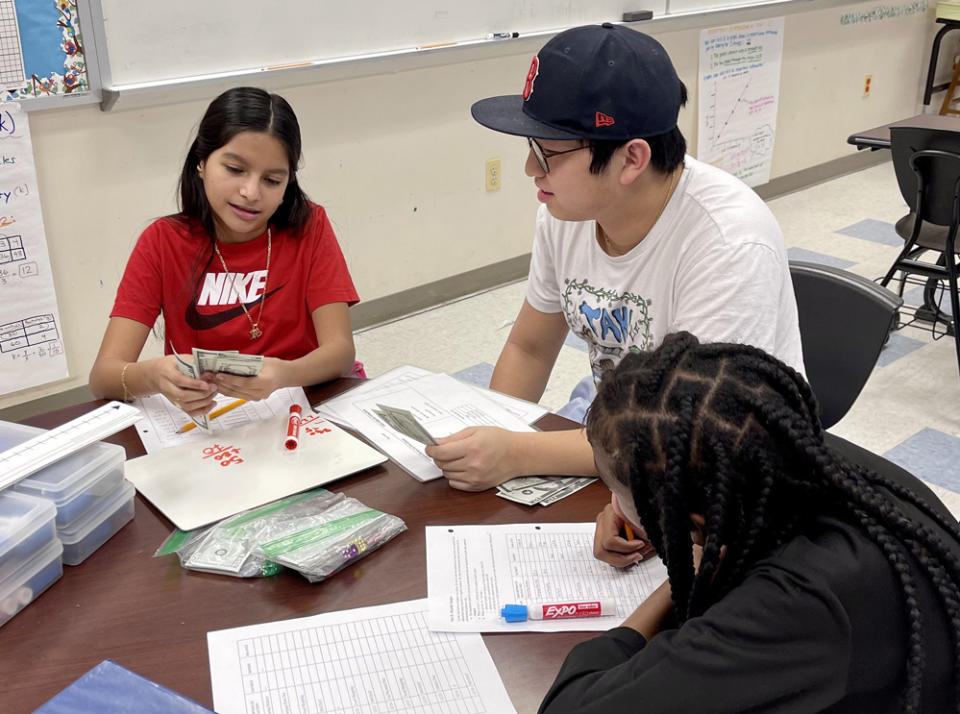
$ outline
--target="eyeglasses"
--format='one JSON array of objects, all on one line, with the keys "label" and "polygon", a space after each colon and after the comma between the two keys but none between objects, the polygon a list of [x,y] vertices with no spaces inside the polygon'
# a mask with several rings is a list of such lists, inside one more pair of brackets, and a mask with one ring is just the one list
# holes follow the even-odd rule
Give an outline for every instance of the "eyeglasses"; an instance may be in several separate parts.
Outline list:
[{"label": "eyeglasses", "polygon": [[537,140],[527,136],[528,146],[533,153],[540,167],[544,173],[549,173],[548,159],[556,156],[581,150],[589,147],[589,144],[585,144],[578,147],[560,151],[549,151],[544,149]]}]

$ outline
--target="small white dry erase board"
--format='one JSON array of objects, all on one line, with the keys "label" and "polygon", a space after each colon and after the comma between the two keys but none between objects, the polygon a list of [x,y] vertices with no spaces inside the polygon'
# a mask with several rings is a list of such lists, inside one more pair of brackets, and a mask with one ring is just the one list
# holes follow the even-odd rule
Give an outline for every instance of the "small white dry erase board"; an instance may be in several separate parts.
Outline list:
[{"label": "small white dry erase board", "polygon": [[386,461],[386,456],[319,416],[309,414],[301,423],[298,448],[290,452],[284,446],[288,416],[277,417],[210,435],[205,440],[186,443],[126,462],[126,476],[143,496],[149,500],[181,530],[191,530],[280,498],[328,483]]}]

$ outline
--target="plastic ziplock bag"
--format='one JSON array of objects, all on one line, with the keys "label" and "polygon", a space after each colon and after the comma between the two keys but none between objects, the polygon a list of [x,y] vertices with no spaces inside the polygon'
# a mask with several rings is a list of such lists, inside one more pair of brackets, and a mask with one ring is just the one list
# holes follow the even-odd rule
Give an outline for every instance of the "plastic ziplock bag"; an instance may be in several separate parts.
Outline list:
[{"label": "plastic ziplock bag", "polygon": [[211,526],[188,532],[174,531],[164,542],[154,556],[176,553],[183,568],[242,577],[267,576],[277,573],[282,565],[298,571],[313,583],[321,580],[384,544],[406,528],[404,522],[395,516],[371,509],[355,499],[323,489],[316,489],[237,514]]},{"label": "plastic ziplock bag", "polygon": [[298,571],[312,582],[320,581],[381,546],[407,528],[404,522],[395,516],[371,509],[355,499],[346,497],[323,512],[321,522],[261,544],[261,550],[270,561],[278,563]]}]

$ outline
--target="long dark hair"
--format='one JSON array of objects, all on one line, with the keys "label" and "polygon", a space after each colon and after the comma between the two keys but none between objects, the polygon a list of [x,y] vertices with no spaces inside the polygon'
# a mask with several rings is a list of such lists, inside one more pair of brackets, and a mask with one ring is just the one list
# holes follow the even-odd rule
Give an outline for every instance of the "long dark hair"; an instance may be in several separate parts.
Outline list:
[{"label": "long dark hair", "polygon": [[223,92],[211,102],[200,122],[196,136],[186,155],[179,181],[179,218],[199,222],[213,241],[215,236],[213,216],[197,166],[238,134],[245,131],[262,132],[277,138],[287,151],[289,178],[282,202],[270,219],[270,223],[278,228],[302,228],[310,218],[309,200],[298,184],[297,171],[301,158],[301,135],[298,121],[288,102],[280,96],[255,87],[236,87]]},{"label": "long dark hair", "polygon": [[[904,709],[919,712],[925,655],[911,556],[934,587],[952,625],[955,688],[960,682],[960,565],[955,550],[929,528],[905,516],[889,493],[911,504],[960,541],[958,526],[902,485],[846,461],[825,445],[816,401],[809,385],[797,372],[758,349],[743,345],[701,344],[689,333],[676,333],[653,352],[628,354],[602,381],[586,422],[589,443],[610,455],[615,478],[629,486],[645,530],[667,566],[678,622],[699,615],[741,582],[752,566],[798,534],[818,516],[828,514],[858,527],[883,551],[901,586],[909,635]],[[704,545],[700,569],[693,571],[689,513],[704,514]],[[728,548],[720,569],[721,545]]]},{"label": "long dark hair", "polygon": [[190,272],[182,288],[188,294],[196,295],[205,272],[213,260],[215,253],[215,227],[213,215],[198,170],[199,164],[241,132],[250,131],[267,133],[280,141],[287,153],[289,177],[282,202],[268,222],[279,229],[292,228],[296,234],[309,223],[311,212],[308,198],[299,185],[296,174],[301,158],[301,136],[298,120],[288,102],[282,97],[254,87],[236,87],[223,92],[210,103],[200,122],[196,136],[185,157],[179,181],[179,213],[170,218],[190,226],[199,223],[209,240],[204,247],[199,245]]}]

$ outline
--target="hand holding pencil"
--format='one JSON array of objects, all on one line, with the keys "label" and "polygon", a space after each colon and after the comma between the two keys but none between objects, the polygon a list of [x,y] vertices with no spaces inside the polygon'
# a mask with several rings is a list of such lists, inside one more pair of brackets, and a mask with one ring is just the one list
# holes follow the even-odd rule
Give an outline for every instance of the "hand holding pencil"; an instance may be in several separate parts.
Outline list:
[{"label": "hand holding pencil", "polygon": [[627,522],[615,501],[616,497],[611,493],[611,501],[597,517],[594,538],[594,557],[618,568],[625,568],[655,555],[655,551],[646,540],[646,533],[634,532],[634,526]]}]

